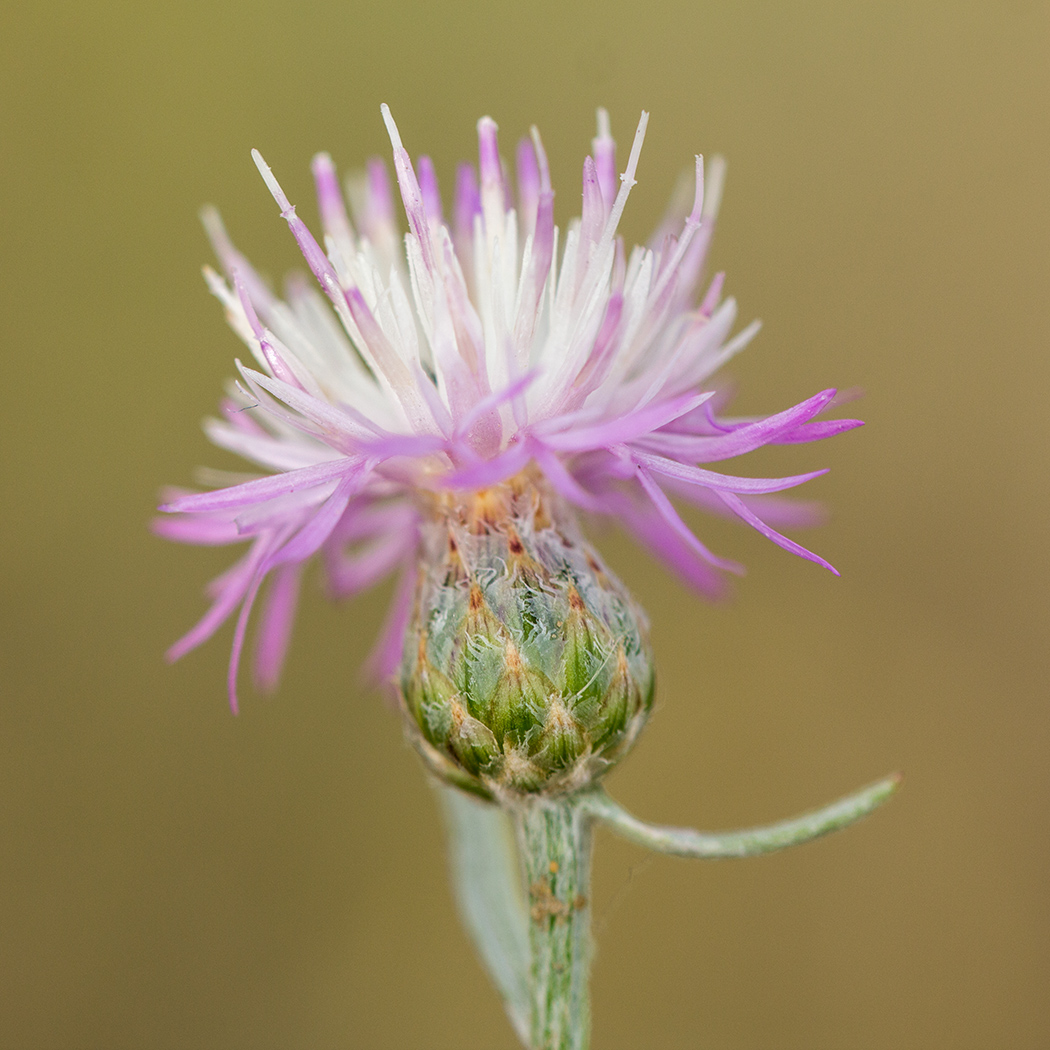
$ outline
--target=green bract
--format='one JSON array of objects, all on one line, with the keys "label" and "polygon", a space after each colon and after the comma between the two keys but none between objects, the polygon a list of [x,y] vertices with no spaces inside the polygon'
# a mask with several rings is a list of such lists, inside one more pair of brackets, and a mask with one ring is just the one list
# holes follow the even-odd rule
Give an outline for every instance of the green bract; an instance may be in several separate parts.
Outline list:
[{"label": "green bract", "polygon": [[447,781],[489,797],[504,793],[562,792],[580,789],[597,778],[631,747],[651,708],[655,680],[646,617],[617,578],[604,568],[580,535],[570,511],[536,477],[521,476],[499,487],[470,494],[461,502],[446,501],[433,515],[424,535],[412,621],[407,631],[399,685],[412,737],[431,769]]}]

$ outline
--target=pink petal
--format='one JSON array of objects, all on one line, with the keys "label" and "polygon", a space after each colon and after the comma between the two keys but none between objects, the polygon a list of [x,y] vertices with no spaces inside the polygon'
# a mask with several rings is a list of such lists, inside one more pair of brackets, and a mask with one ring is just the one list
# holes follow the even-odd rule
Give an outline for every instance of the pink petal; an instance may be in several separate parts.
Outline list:
[{"label": "pink petal", "polygon": [[275,573],[269,589],[259,627],[255,647],[254,674],[257,685],[265,691],[270,692],[276,688],[286,656],[298,601],[302,571],[302,564],[282,565]]},{"label": "pink petal", "polygon": [[773,479],[740,477],[725,475],[679,463],[661,456],[656,456],[637,450],[631,450],[630,455],[635,462],[647,466],[653,471],[686,482],[703,485],[716,490],[743,493],[762,493],[779,491],[799,485],[827,473],[826,469],[811,472],[806,474]]},{"label": "pink petal", "polygon": [[360,459],[342,458],[242,483],[231,487],[211,492],[183,496],[167,504],[161,505],[159,509],[166,513],[184,513],[221,510],[243,507],[302,489],[322,484],[347,473],[359,465]]},{"label": "pink petal", "polygon": [[530,442],[530,449],[534,457],[547,478],[558,493],[571,502],[595,513],[609,513],[608,505],[597,496],[585,490],[562,463],[558,457],[538,441]]},{"label": "pink petal", "polygon": [[457,171],[454,223],[457,242],[468,246],[472,245],[474,218],[481,213],[480,193],[478,189],[476,172],[472,164],[463,163],[458,166]]},{"label": "pink petal", "polygon": [[431,221],[439,224],[443,222],[443,216],[442,205],[438,183],[433,163],[429,156],[423,155],[418,158],[418,178],[425,209]]},{"label": "pink petal", "polygon": [[343,478],[328,500],[313,514],[296,534],[267,559],[266,570],[281,564],[303,562],[314,554],[331,534],[348,506],[351,496],[365,484],[371,471],[371,463],[359,464],[357,469]]},{"label": "pink petal", "polygon": [[387,685],[396,673],[404,647],[404,641],[414,602],[416,574],[414,565],[407,565],[397,586],[384,626],[364,668],[367,678],[379,685]]},{"label": "pink petal", "polygon": [[722,576],[700,559],[696,555],[667,524],[650,502],[645,508],[636,507],[620,512],[619,519],[655,556],[667,564],[683,581],[710,598],[719,598],[725,594],[726,585]]},{"label": "pink petal", "polygon": [[400,532],[379,536],[371,543],[365,545],[352,556],[330,550],[326,559],[326,570],[332,595],[340,599],[347,598],[375,584],[407,559],[416,546],[418,540],[414,530],[408,529]]},{"label": "pink petal", "polygon": [[659,514],[680,540],[708,563],[717,568],[737,574],[743,574],[744,570],[738,563],[715,556],[692,532],[680,517],[668,498],[643,468],[638,468],[638,480]]},{"label": "pink petal", "polygon": [[774,530],[750,510],[739,497],[730,492],[718,491],[718,495],[735,514],[782,548],[824,567],[837,576],[841,573],[824,559]]},{"label": "pink petal", "polygon": [[509,478],[526,467],[531,457],[528,450],[522,442],[510,446],[507,450],[495,457],[461,469],[441,479],[441,488],[452,490],[468,490],[491,486]]},{"label": "pink petal", "polygon": [[155,518],[151,523],[151,530],[157,535],[174,541],[197,545],[227,545],[231,543],[244,541],[245,537],[231,520],[224,518],[215,518],[203,516]]},{"label": "pink petal", "polygon": [[336,242],[352,246],[356,240],[346,209],[335,168],[331,158],[327,153],[319,153],[314,158],[311,166],[314,177],[322,228],[327,235],[332,237]]},{"label": "pink petal", "polygon": [[535,150],[529,138],[523,138],[518,145],[516,153],[517,186],[519,205],[519,221],[523,230],[528,231],[533,230],[540,190],[540,177]]},{"label": "pink petal", "polygon": [[713,395],[709,392],[684,396],[649,405],[611,420],[591,426],[578,427],[557,433],[543,435],[542,440],[550,448],[565,452],[577,452],[630,442],[675,420],[694,409]]},{"label": "pink petal", "polygon": [[227,676],[227,682],[229,701],[232,713],[236,715],[239,709],[237,690],[237,679],[240,659],[245,639],[250,614],[260,586],[265,575],[263,570],[257,569],[250,583],[242,604],[235,628]]},{"label": "pink petal", "polygon": [[169,661],[174,662],[210,638],[226,620],[244,597],[262,561],[272,546],[272,536],[259,538],[244,557],[224,573],[224,585],[212,605],[198,623],[169,649],[166,655]]},{"label": "pink petal", "polygon": [[[830,388],[789,409],[755,422],[741,426],[727,434],[715,437],[702,436],[698,437],[678,433],[656,434],[647,440],[659,445],[677,458],[686,458],[706,463],[715,462],[741,455],[770,443],[778,443],[792,440],[791,434],[805,429],[800,426],[828,406],[836,392]],[[837,427],[837,432],[859,425],[854,421],[835,421],[831,426]],[[827,436],[817,432],[812,437]],[[823,424],[809,424],[815,428]],[[806,440],[800,437],[793,440]]]},{"label": "pink petal", "polygon": [[598,182],[606,206],[610,206],[617,193],[616,149],[615,142],[611,135],[607,110],[600,108],[597,113],[598,133],[592,141],[592,149]]}]

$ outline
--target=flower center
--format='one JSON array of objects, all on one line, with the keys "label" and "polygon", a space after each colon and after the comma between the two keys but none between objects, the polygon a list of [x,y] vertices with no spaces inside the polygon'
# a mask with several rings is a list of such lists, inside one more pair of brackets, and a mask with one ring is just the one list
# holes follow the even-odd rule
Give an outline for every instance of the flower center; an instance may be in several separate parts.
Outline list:
[{"label": "flower center", "polygon": [[413,615],[402,658],[400,686],[412,736],[433,769],[451,781],[485,794],[575,790],[596,778],[630,747],[652,707],[653,674],[646,616],[585,541],[571,511],[536,472],[526,471],[501,485],[465,494],[446,494],[435,500],[424,534]]}]

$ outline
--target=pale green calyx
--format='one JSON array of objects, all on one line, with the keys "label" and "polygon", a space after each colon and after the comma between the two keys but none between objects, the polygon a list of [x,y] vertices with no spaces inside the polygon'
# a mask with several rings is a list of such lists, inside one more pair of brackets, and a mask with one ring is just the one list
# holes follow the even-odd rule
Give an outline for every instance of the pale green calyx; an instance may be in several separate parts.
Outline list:
[{"label": "pale green calyx", "polygon": [[576,791],[593,782],[631,747],[651,708],[655,680],[646,617],[616,577],[604,567],[581,536],[570,511],[535,475],[523,474],[499,486],[440,503],[426,526],[411,623],[406,637],[399,682],[411,737],[432,770],[445,780],[484,796]]}]

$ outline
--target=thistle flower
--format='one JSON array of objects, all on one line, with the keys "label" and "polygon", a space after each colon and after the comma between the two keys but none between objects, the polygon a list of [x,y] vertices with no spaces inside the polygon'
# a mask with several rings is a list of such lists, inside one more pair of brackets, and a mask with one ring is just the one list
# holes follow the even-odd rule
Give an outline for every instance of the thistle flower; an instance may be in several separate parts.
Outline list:
[{"label": "thistle flower", "polygon": [[307,229],[258,152],[254,158],[317,283],[291,278],[284,299],[275,295],[230,241],[214,211],[203,217],[225,276],[205,269],[207,283],[253,358],[205,428],[211,441],[252,461],[259,475],[212,491],[171,493],[156,531],[188,544],[248,544],[240,560],[211,584],[209,612],[169,652],[172,660],[195,648],[237,613],[228,681],[234,711],[238,666],[252,609],[266,581],[253,667],[262,687],[275,686],[287,648],[303,569],[319,560],[333,597],[346,598],[399,571],[402,578],[371,666],[382,680],[396,675],[426,758],[441,774],[484,792],[504,784],[521,790],[593,776],[630,746],[652,699],[652,671],[645,617],[577,531],[575,511],[613,517],[686,582],[709,596],[719,592],[723,573],[741,569],[711,552],[682,520],[669,495],[741,520],[789,551],[836,570],[773,527],[802,522],[808,512],[768,495],[797,486],[824,471],[777,478],[741,477],[707,467],[765,445],[813,441],[859,426],[856,420],[816,421],[836,393],[829,389],[768,418],[729,418],[712,374],[755,336],[757,323],[731,335],[737,312],[719,273],[697,294],[722,186],[722,167],[696,161],[692,203],[669,214],[648,245],[627,252],[616,230],[633,185],[648,116],[643,113],[620,178],[607,115],[600,109],[593,151],[583,162],[582,213],[560,238],[546,156],[536,129],[516,150],[516,195],[499,154],[495,122],[479,120],[479,164],[459,167],[452,218],[446,221],[433,166],[425,155],[413,165],[387,107],[382,107],[408,230],[402,235],[383,162],[347,184],[348,213],[332,161],[323,153],[313,160],[324,248]]}]

